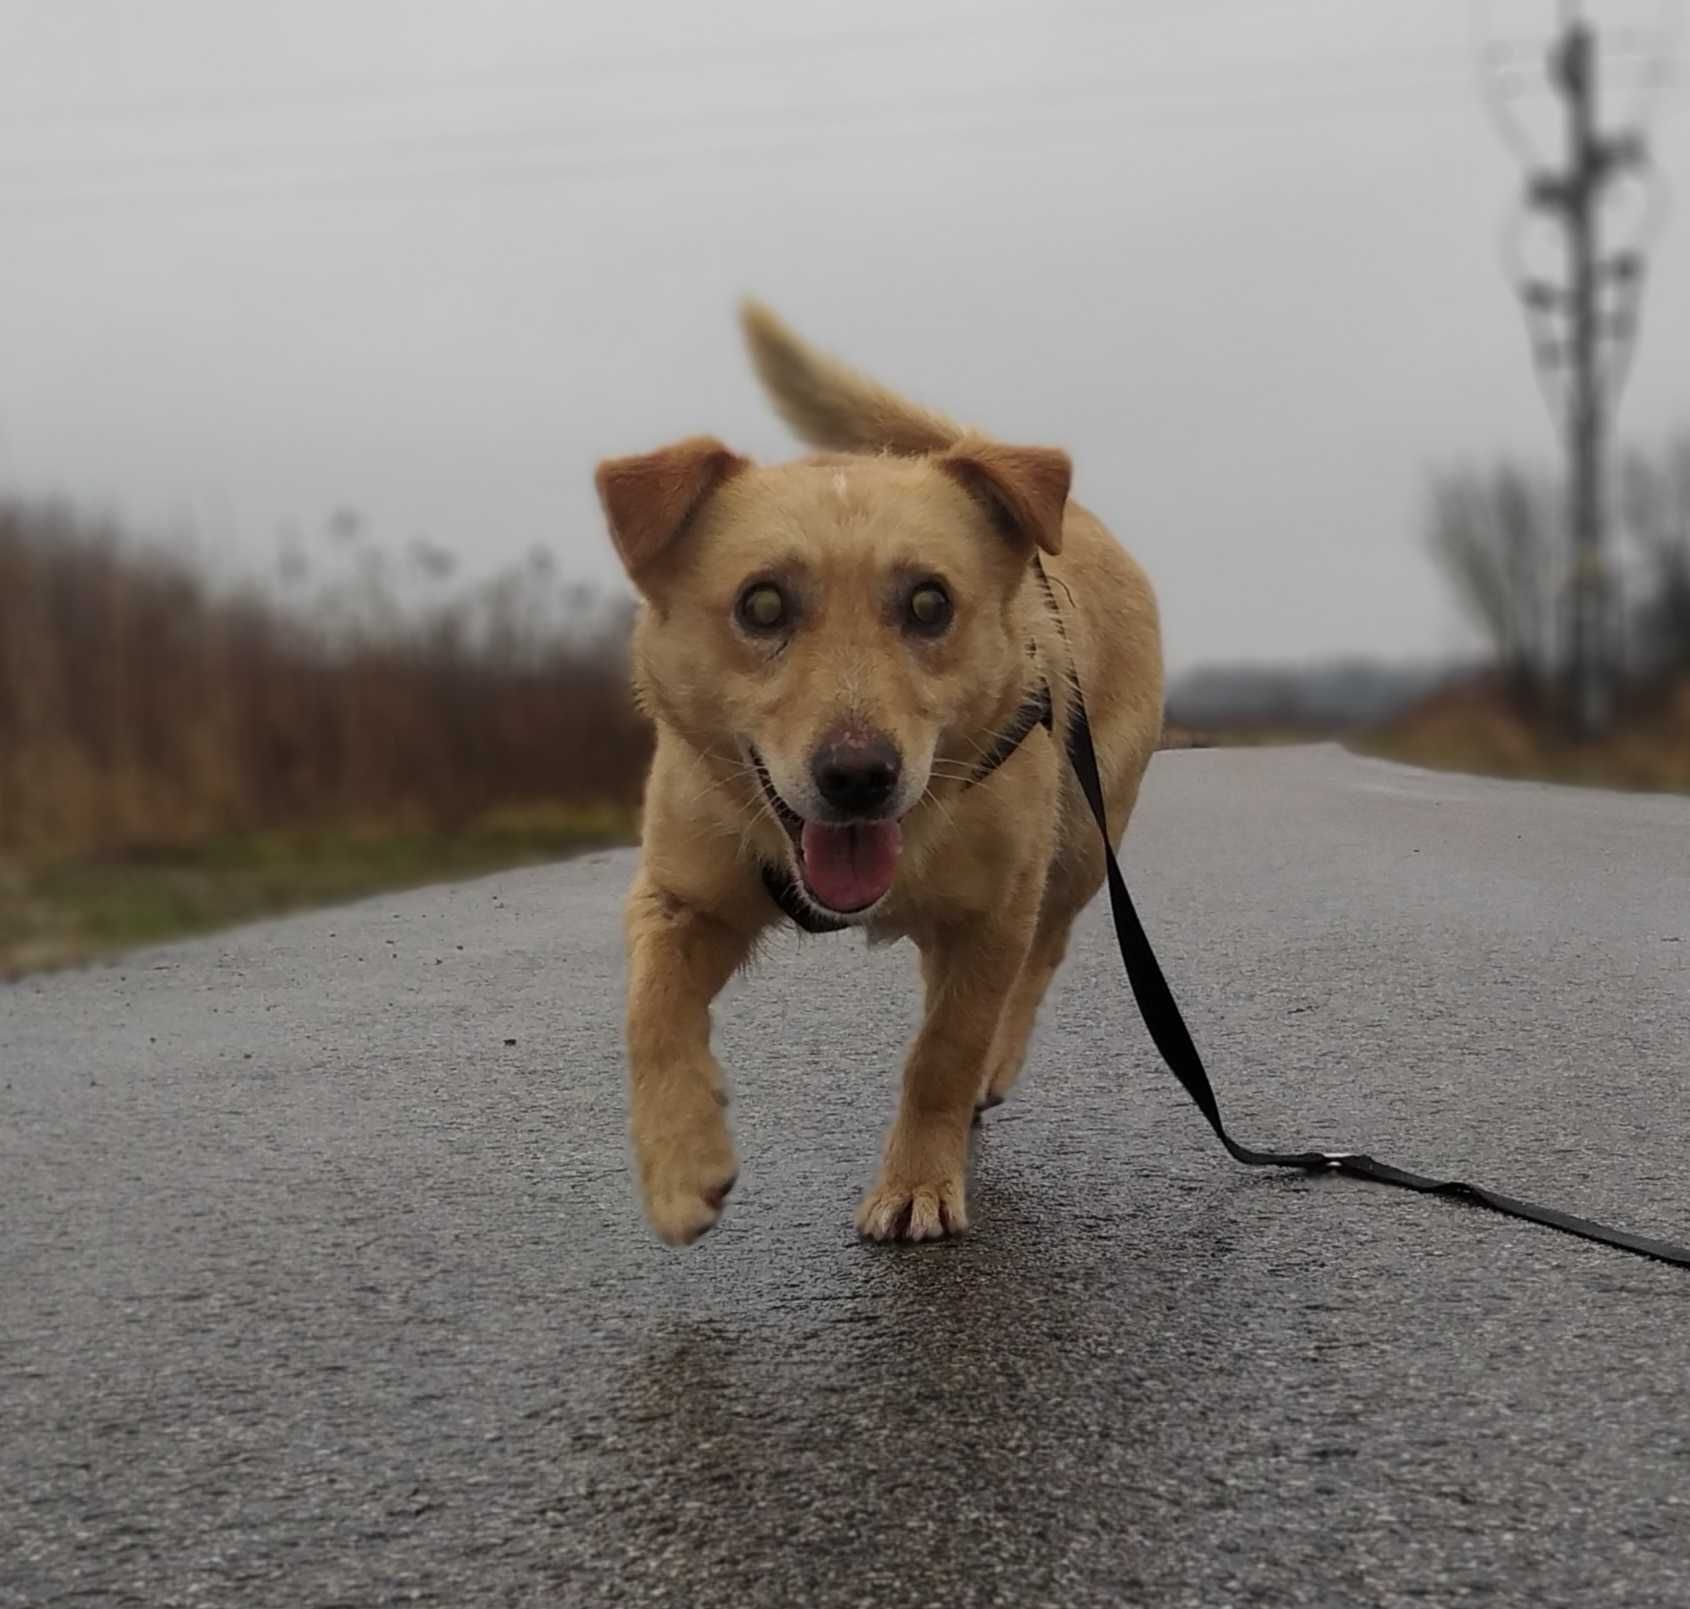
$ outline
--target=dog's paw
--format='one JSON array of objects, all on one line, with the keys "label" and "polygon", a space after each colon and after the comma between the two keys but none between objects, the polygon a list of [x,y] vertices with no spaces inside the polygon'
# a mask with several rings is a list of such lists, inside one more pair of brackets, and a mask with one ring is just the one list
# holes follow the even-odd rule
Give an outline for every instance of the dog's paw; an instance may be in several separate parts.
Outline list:
[{"label": "dog's paw", "polygon": [[713,1123],[705,1122],[685,1131],[646,1138],[639,1144],[641,1180],[646,1217],[658,1236],[672,1247],[693,1243],[714,1226],[737,1179],[737,1162],[726,1124],[717,1116]]},{"label": "dog's paw", "polygon": [[864,1197],[856,1212],[856,1227],[862,1236],[875,1241],[936,1239],[965,1231],[968,1226],[964,1180],[960,1174],[916,1182],[883,1176]]}]

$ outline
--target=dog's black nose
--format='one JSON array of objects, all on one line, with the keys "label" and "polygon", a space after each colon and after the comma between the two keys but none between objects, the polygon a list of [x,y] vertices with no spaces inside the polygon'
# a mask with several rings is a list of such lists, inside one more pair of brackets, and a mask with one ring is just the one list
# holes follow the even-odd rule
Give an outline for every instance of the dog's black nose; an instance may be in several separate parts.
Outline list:
[{"label": "dog's black nose", "polygon": [[892,801],[899,780],[900,762],[897,751],[887,739],[850,737],[824,741],[812,761],[812,777],[822,799],[837,812],[855,816],[873,816],[883,813]]}]

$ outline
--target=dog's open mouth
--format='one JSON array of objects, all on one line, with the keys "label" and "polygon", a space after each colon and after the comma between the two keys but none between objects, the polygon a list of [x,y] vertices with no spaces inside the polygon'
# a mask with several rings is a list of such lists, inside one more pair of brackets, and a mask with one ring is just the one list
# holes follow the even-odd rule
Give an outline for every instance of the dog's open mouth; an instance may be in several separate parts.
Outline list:
[{"label": "dog's open mouth", "polygon": [[883,819],[831,824],[805,820],[786,803],[774,786],[760,755],[752,748],[750,753],[767,802],[785,829],[793,847],[800,882],[807,897],[822,910],[846,916],[868,909],[882,899],[892,885],[903,838],[897,820]]}]

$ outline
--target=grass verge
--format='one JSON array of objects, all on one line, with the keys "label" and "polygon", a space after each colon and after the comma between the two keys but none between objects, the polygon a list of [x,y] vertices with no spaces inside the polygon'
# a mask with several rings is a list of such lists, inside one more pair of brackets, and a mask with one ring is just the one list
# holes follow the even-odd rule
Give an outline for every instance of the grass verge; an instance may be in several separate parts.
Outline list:
[{"label": "grass verge", "polygon": [[1481,681],[1445,690],[1380,729],[1348,738],[1348,746],[1361,753],[1433,769],[1612,789],[1690,793],[1690,679],[1659,692],[1644,709],[1634,711],[1602,741],[1579,743],[1562,738],[1553,728],[1524,718],[1494,683]]},{"label": "grass verge", "polygon": [[0,978],[81,962],[99,955],[224,927],[235,923],[380,892],[557,859],[597,847],[634,841],[634,821],[623,811],[541,808],[494,811],[462,831],[450,833],[389,828],[293,830],[227,837],[192,845],[94,860],[66,861],[30,868],[0,863]]}]

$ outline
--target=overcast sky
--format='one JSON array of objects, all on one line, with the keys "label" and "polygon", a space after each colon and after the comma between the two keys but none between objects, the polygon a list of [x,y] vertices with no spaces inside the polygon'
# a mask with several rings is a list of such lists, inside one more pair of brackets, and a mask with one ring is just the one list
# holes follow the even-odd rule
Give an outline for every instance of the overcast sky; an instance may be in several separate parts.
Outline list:
[{"label": "overcast sky", "polygon": [[[541,543],[584,580],[615,574],[589,484],[595,458],[705,430],[759,456],[790,450],[741,360],[731,306],[754,289],[814,339],[901,388],[1006,437],[1065,444],[1077,460],[1076,491],[1141,554],[1163,598],[1171,664],[1351,651],[1422,656],[1466,641],[1422,548],[1427,472],[1462,457],[1555,451],[1497,242],[1521,170],[1486,118],[1475,84],[1470,6],[1453,0],[1138,0],[1138,4],[852,0],[852,4],[377,0],[0,0],[0,480],[29,492],[61,492],[149,527],[190,520],[228,553],[262,563],[286,522],[313,531],[349,504],[395,545],[422,534],[487,567]],[[1690,209],[1659,242],[1623,427],[1646,440],[1690,424]],[[1690,195],[1690,129],[1681,88],[1659,99],[1656,160]],[[1525,42],[1554,24],[1549,0],[1498,0],[1489,30]],[[1655,9],[1641,0],[1593,15],[1647,23]]]}]

